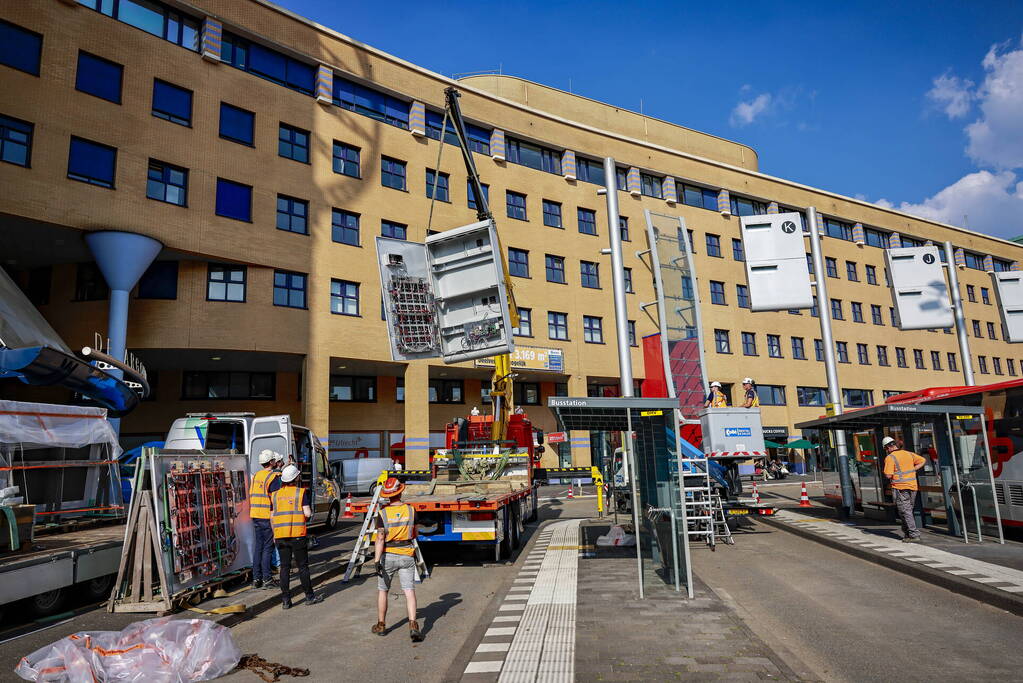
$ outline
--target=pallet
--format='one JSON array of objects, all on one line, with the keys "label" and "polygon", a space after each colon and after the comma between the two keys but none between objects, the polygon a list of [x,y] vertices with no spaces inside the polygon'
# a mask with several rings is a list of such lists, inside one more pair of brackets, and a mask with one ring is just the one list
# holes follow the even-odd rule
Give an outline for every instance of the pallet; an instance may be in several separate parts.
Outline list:
[{"label": "pallet", "polygon": [[[173,609],[173,602],[168,592],[169,588],[162,559],[159,534],[150,491],[137,491],[131,502],[125,543],[112,595],[108,605],[108,612],[121,613],[147,612],[168,613]],[[154,590],[154,563],[156,568],[157,585]]]}]

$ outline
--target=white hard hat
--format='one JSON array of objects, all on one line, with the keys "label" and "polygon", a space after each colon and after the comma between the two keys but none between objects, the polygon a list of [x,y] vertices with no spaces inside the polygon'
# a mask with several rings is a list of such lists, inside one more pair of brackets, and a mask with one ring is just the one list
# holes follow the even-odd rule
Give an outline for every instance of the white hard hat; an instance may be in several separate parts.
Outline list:
[{"label": "white hard hat", "polygon": [[749,377],[747,377],[742,380],[743,385],[744,384],[753,384],[754,380]]},{"label": "white hard hat", "polygon": [[281,473],[282,482],[287,483],[291,482],[298,478],[300,473],[299,469],[293,465],[289,465],[284,467]]},{"label": "white hard hat", "polygon": [[718,387],[720,388],[722,386],[720,382],[716,381],[713,381],[710,386],[713,387]]},{"label": "white hard hat", "polygon": [[277,456],[274,452],[269,449],[265,449],[260,452],[259,457],[259,463],[263,465],[267,464],[277,458]]},{"label": "white hard hat", "polygon": [[275,460],[278,461],[282,462],[284,461],[284,457],[281,453],[275,452],[273,454]]},{"label": "white hard hat", "polygon": [[884,437],[882,441],[882,447],[886,447],[889,445],[896,444],[896,441],[891,437]]}]

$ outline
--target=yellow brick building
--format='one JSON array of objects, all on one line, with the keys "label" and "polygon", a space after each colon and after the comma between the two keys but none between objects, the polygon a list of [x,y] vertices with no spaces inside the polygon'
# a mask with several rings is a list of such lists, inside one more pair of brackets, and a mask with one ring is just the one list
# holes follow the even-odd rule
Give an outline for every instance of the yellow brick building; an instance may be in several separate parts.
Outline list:
[{"label": "yellow brick building", "polygon": [[[106,330],[106,287],[81,236],[92,230],[116,230],[148,235],[165,245],[130,300],[128,346],[148,367],[156,391],[121,424],[126,444],[163,435],[174,416],[200,411],[288,412],[329,440],[337,456],[407,447],[408,465],[422,464],[445,423],[483,404],[489,370],[469,364],[393,363],[381,314],[374,237],[384,233],[414,240],[476,219],[458,150],[446,144],[436,176],[444,88],[454,82],[262,1],[40,0],[0,7],[0,159],[0,237],[4,266],[72,348],[90,344]],[[850,404],[882,401],[886,392],[963,383],[955,335],[893,328],[880,245],[952,241],[956,247],[978,382],[1017,375],[1023,356],[1004,341],[988,270],[1010,269],[1022,256],[1018,245],[761,174],[754,149],[514,77],[489,75],[457,81],[479,168],[512,266],[518,304],[529,315],[518,344],[563,352],[563,371],[524,370],[517,378],[519,400],[538,427],[555,429],[546,397],[604,392],[618,377],[610,277],[601,159],[610,155],[619,163],[620,211],[632,286],[627,302],[636,340],[657,330],[640,305],[655,298],[646,262],[644,210],[684,217],[696,252],[708,376],[730,385],[751,374],[762,385],[763,419],[771,438],[796,435],[791,425],[821,413],[824,366],[814,357],[819,323],[810,313],[752,313],[745,309],[738,215],[815,206],[826,220],[829,294],[842,318],[835,323],[840,378]],[[0,384],[0,396],[62,402],[73,398],[57,390],[28,390],[10,381]],[[589,438],[576,434],[562,461],[590,462]],[[429,226],[429,184],[440,194]],[[637,379],[644,373],[638,345],[632,350]],[[559,457],[548,445],[546,463]]]}]

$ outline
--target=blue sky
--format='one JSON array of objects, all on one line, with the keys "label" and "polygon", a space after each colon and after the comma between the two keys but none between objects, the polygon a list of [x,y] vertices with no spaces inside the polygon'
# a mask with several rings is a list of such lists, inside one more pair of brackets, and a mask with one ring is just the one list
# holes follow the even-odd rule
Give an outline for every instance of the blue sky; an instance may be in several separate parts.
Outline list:
[{"label": "blue sky", "polygon": [[1004,237],[1023,235],[1023,1],[986,0],[982,2],[602,2],[359,3],[330,0],[276,0],[281,5],[382,50],[444,74],[496,69],[623,107],[751,145],[758,151],[764,172],[836,192],[890,204],[911,212]]}]

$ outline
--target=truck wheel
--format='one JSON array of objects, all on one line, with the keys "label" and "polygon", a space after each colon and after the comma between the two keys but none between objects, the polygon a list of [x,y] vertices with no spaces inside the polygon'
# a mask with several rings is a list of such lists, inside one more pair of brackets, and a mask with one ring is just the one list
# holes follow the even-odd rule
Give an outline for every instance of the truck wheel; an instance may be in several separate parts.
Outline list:
[{"label": "truck wheel", "polygon": [[340,506],[336,503],[332,504],[325,521],[325,527],[328,531],[332,531],[337,528],[340,511]]},{"label": "truck wheel", "polygon": [[39,594],[28,599],[28,608],[32,615],[37,616],[45,616],[56,613],[64,603],[65,597],[63,590],[59,588],[54,590]]},{"label": "truck wheel", "polygon": [[86,581],[80,584],[80,586],[91,601],[105,600],[110,597],[113,583],[116,577],[113,573]]}]

